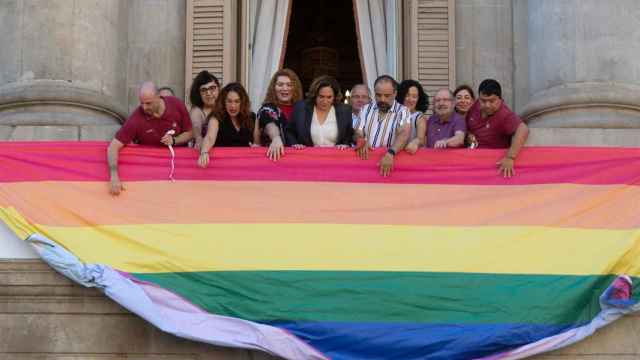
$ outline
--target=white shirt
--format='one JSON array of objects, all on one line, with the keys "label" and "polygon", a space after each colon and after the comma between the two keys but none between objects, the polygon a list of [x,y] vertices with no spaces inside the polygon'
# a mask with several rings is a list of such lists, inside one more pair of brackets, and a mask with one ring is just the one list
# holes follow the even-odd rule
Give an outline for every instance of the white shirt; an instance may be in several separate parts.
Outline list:
[{"label": "white shirt", "polygon": [[419,111],[416,111],[410,115],[410,119],[412,128],[411,136],[409,140],[409,141],[417,137],[417,120],[422,114],[423,116],[423,112]]},{"label": "white shirt", "polygon": [[314,110],[310,129],[311,137],[314,146],[326,147],[335,146],[337,142],[338,134],[338,128],[334,106],[331,107],[323,124],[320,124],[318,119],[316,110],[314,105]]},{"label": "white shirt", "polygon": [[407,108],[395,100],[386,116],[380,118],[380,113],[376,102],[371,102],[363,107],[360,112],[359,127],[355,130],[360,130],[364,135],[367,140],[370,147],[392,147],[397,129],[406,124],[410,124],[410,114]]}]

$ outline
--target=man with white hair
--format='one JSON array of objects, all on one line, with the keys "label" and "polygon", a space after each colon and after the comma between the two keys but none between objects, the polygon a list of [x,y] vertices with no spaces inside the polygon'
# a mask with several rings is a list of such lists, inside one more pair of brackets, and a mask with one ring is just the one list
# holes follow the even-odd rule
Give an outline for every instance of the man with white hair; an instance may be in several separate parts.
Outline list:
[{"label": "man with white hair", "polygon": [[368,86],[364,84],[357,84],[352,87],[350,97],[350,104],[352,108],[352,114],[353,128],[356,129],[359,127],[359,115],[361,110],[363,106],[367,104],[371,101],[370,92]]},{"label": "man with white hair", "polygon": [[119,130],[109,145],[107,152],[110,174],[110,194],[119,195],[123,188],[119,178],[118,169],[118,156],[121,149],[125,146],[134,142],[141,145],[164,146],[186,145],[192,138],[192,127],[188,111],[183,103],[175,97],[163,97],[159,95],[157,87],[151,82],[145,82],[140,87],[138,93],[140,105],[135,109],[124,124]]},{"label": "man with white hair", "polygon": [[410,153],[415,153],[419,147],[425,146],[431,148],[442,148],[459,147],[463,146],[465,137],[466,129],[465,119],[455,111],[455,100],[452,91],[445,88],[437,91],[434,100],[434,114],[425,121],[424,117],[417,120],[417,137],[408,144],[405,150]]}]

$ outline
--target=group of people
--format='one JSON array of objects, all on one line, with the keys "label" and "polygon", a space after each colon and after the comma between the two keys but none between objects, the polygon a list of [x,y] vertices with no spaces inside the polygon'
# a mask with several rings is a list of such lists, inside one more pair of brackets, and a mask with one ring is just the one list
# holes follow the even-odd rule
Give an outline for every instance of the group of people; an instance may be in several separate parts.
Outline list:
[{"label": "group of people", "polygon": [[160,146],[191,146],[200,153],[197,162],[200,167],[207,167],[211,159],[213,147],[265,146],[268,159],[276,161],[284,156],[286,147],[297,149],[313,146],[353,149],[359,158],[367,160],[373,148],[387,148],[378,165],[382,176],[388,176],[393,168],[395,156],[402,150],[414,155],[421,147],[437,148],[476,147],[508,149],[496,165],[504,177],[514,176],[514,163],[528,136],[528,126],[503,102],[501,86],[496,80],[486,79],[479,85],[477,100],[471,87],[463,85],[452,91],[448,89],[439,89],[434,97],[431,117],[427,117],[429,98],[418,80],[405,80],[399,83],[389,75],[382,75],[375,80],[372,99],[369,87],[364,84],[355,85],[351,90],[350,105],[344,103],[341,88],[337,80],[330,76],[321,76],[313,80],[305,99],[301,82],[295,72],[289,69],[280,69],[271,77],[263,103],[255,115],[252,111],[249,98],[244,86],[237,82],[231,82],[222,87],[218,79],[207,71],[200,72],[194,79],[189,94],[190,109],[167,88],[158,89],[151,81],[140,85],[138,95],[140,103],[117,133],[107,149],[111,181],[110,192],[117,196],[123,188],[118,173],[118,154],[123,147],[131,143]]}]

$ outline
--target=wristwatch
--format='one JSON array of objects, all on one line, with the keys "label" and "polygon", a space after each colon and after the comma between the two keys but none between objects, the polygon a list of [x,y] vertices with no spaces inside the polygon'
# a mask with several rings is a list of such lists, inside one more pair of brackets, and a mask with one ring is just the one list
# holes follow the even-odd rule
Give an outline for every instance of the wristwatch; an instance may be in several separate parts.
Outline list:
[{"label": "wristwatch", "polygon": [[391,156],[395,156],[396,155],[396,151],[392,148],[388,148],[387,153],[393,155]]}]

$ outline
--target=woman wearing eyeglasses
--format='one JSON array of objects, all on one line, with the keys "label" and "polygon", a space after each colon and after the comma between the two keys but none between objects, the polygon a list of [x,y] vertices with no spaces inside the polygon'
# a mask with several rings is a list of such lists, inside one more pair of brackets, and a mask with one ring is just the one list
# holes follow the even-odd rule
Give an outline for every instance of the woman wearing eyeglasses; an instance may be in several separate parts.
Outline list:
[{"label": "woman wearing eyeglasses", "polygon": [[207,130],[208,121],[207,120],[214,108],[220,89],[219,79],[204,69],[195,77],[191,86],[189,99],[192,106],[190,113],[196,149],[200,149],[202,142]]}]

